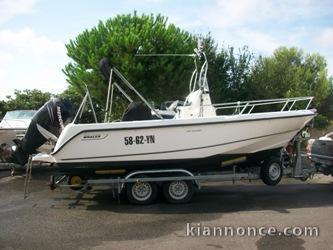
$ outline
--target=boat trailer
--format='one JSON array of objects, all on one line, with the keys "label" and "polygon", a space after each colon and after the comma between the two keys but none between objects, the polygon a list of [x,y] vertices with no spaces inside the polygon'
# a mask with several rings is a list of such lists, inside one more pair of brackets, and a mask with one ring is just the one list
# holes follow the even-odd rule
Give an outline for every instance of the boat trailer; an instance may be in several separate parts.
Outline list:
[{"label": "boat trailer", "polygon": [[[94,178],[81,179],[81,177],[64,175],[60,176],[50,176],[50,181],[49,185],[51,190],[55,190],[57,188],[68,187],[74,190],[78,190],[82,193],[88,192],[94,187],[108,186],[112,189],[114,197],[119,199],[119,195],[125,190],[128,198],[131,203],[138,204],[147,204],[153,202],[156,198],[159,187],[161,186],[165,197],[170,203],[184,203],[189,201],[196,188],[199,190],[204,182],[232,181],[233,185],[237,181],[247,180],[249,181],[261,179],[268,185],[277,185],[283,176],[299,179],[303,181],[312,177],[317,171],[315,167],[304,163],[305,156],[301,151],[301,143],[309,138],[309,134],[304,130],[293,139],[295,149],[292,157],[288,156],[285,149],[281,150],[280,157],[273,156],[267,160],[269,165],[248,167],[245,171],[240,171],[237,164],[233,165],[231,170],[226,171],[193,173],[184,169],[165,169],[145,170],[135,171],[128,174],[124,177]],[[33,164],[32,157],[30,157],[26,170],[26,175],[24,189],[24,199],[28,196]]]}]

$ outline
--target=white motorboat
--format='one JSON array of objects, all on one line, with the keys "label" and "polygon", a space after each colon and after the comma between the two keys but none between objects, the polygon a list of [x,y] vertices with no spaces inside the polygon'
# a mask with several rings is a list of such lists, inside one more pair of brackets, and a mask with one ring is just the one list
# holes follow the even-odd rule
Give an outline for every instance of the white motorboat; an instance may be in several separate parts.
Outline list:
[{"label": "white motorboat", "polygon": [[[88,91],[72,123],[66,126],[58,138],[53,152],[49,154],[39,154],[33,157],[33,161],[50,163],[59,168],[67,174],[78,174],[85,175],[105,173],[110,174],[128,173],[133,170],[150,168],[151,169],[175,168],[190,169],[221,169],[221,160],[236,156],[244,156],[259,161],[285,147],[291,139],[297,135],[315,116],[316,111],[309,109],[313,97],[306,97],[213,104],[210,98],[207,78],[208,62],[203,49],[199,46],[192,55],[196,63],[202,61],[200,69],[196,67],[190,81],[190,92],[182,106],[175,106],[173,119],[163,119],[162,115],[149,104],[121,74],[115,67],[110,68],[109,85],[105,121],[101,123],[79,124],[77,122],[87,102],[92,102]],[[137,118],[113,122],[109,120],[112,107],[114,89],[118,89],[131,102],[132,100],[114,79],[116,78],[132,91],[137,94],[150,109],[144,120]],[[148,120],[149,115],[156,118]]]},{"label": "white motorboat", "polygon": [[0,145],[5,143],[10,145],[14,144],[13,140],[16,139],[22,139],[24,136],[33,116],[36,112],[35,110],[17,110],[13,111],[8,111],[0,123]]}]

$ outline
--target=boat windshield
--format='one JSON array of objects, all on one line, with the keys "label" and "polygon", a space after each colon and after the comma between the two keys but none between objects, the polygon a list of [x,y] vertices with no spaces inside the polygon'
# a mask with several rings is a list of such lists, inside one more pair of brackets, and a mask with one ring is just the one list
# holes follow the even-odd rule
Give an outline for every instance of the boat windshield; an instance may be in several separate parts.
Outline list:
[{"label": "boat windshield", "polygon": [[37,112],[34,110],[18,110],[14,111],[8,111],[4,117],[3,119],[6,120],[26,119],[32,119],[33,115]]}]

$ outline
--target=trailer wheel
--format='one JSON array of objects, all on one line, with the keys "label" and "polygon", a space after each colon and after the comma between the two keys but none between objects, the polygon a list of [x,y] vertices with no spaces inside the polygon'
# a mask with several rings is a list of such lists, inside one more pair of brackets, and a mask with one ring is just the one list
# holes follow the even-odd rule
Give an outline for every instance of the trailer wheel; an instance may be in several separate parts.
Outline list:
[{"label": "trailer wheel", "polygon": [[273,186],[278,184],[280,181],[283,175],[283,169],[279,158],[272,158],[264,162],[264,164],[261,169],[261,177],[264,183],[267,185]]},{"label": "trailer wheel", "polygon": [[69,176],[68,179],[68,185],[79,185],[76,187],[70,187],[70,189],[74,190],[78,191],[76,190],[80,190],[84,187],[82,186],[84,183],[84,178],[81,176],[77,176],[73,175],[75,176]]},{"label": "trailer wheel", "polygon": [[139,182],[130,183],[126,185],[126,189],[127,197],[130,203],[142,205],[150,204],[154,202],[155,201],[157,196],[158,190],[157,184],[154,182],[143,182],[139,181]]},{"label": "trailer wheel", "polygon": [[190,201],[194,192],[194,187],[193,182],[189,181],[178,180],[174,181],[168,182],[163,183],[163,191],[164,195],[168,202],[177,204],[182,203],[186,203]]}]

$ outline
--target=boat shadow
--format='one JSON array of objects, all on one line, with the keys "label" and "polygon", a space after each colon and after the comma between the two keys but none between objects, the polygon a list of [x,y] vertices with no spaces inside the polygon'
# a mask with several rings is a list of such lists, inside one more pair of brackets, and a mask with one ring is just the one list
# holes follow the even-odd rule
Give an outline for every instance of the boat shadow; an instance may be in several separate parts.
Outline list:
[{"label": "boat shadow", "polygon": [[333,185],[329,183],[325,184],[286,184],[273,187],[258,185],[206,187],[196,193],[189,204],[169,204],[160,196],[155,204],[141,206],[129,204],[127,200],[122,196],[118,199],[113,199],[111,190],[96,191],[92,191],[88,194],[79,193],[75,196],[58,198],[63,200],[67,199],[68,208],[74,208],[78,206],[84,207],[88,210],[106,210],[118,213],[127,214],[125,213],[138,214],[189,214],[212,213],[228,213],[246,211],[253,211],[270,210],[282,213],[289,213],[289,209],[298,208],[333,206]]}]

